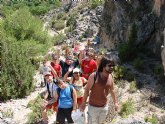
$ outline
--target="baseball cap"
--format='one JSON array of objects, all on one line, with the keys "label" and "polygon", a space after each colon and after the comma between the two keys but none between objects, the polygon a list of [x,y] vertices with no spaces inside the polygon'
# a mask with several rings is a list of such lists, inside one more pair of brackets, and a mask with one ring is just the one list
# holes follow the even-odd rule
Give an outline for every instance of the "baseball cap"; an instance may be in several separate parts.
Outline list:
[{"label": "baseball cap", "polygon": [[73,68],[73,73],[78,72],[80,72],[80,69],[79,68],[75,68],[74,70]]},{"label": "baseball cap", "polygon": [[66,57],[66,60],[72,60],[72,58],[73,57],[70,56]]},{"label": "baseball cap", "polygon": [[43,72],[43,74],[44,76],[49,75],[51,75],[51,72],[47,71],[45,72]]}]

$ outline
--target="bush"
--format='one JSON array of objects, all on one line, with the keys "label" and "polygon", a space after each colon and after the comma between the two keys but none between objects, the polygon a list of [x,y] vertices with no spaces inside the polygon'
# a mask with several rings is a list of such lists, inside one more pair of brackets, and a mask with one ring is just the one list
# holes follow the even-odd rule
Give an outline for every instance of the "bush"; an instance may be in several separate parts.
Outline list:
[{"label": "bush", "polygon": [[129,70],[127,68],[126,73],[124,76],[124,80],[125,79],[129,81],[133,81],[135,78],[134,74]]},{"label": "bush", "polygon": [[133,64],[136,69],[139,70],[143,70],[144,68],[144,63],[142,59],[141,58],[137,58],[133,60]]},{"label": "bush", "polygon": [[137,86],[136,81],[132,81],[130,84],[129,92],[133,93],[137,91]]},{"label": "bush", "polygon": [[67,18],[67,17],[66,13],[62,12],[57,15],[57,20],[62,19],[62,20],[66,20]]},{"label": "bush", "polygon": [[76,22],[76,19],[74,15],[72,15],[74,14],[70,15],[67,21],[66,25],[67,27],[71,25],[74,26],[75,26]]},{"label": "bush", "polygon": [[134,104],[132,100],[133,99],[129,99],[124,103],[122,104],[120,113],[123,118],[125,118],[129,115],[134,113],[135,109]]},{"label": "bush", "polygon": [[53,41],[54,41],[54,45],[58,44],[60,42],[65,40],[66,38],[66,36],[61,33],[58,35],[54,36]]},{"label": "bush", "polygon": [[[61,6],[61,2],[58,0],[51,0],[47,1],[43,0],[45,1],[37,0],[20,0],[22,1],[16,0],[11,0],[5,1],[6,0],[2,1],[1,2],[2,6],[3,5],[2,9],[7,7],[12,10],[14,11],[20,8],[23,8],[25,6],[29,7],[31,12],[32,12],[32,14],[36,15],[40,15],[44,14],[50,10],[51,9],[53,9]],[[6,13],[8,10],[6,11],[2,11],[2,14],[4,15],[8,14]]]},{"label": "bush", "polygon": [[56,30],[60,30],[65,28],[65,24],[64,21],[60,20],[58,21],[53,21],[52,23],[52,27],[56,29]]},{"label": "bush", "polygon": [[41,5],[39,6],[34,6],[30,8],[31,13],[34,15],[41,15],[47,13],[49,9],[46,5]]},{"label": "bush", "polygon": [[115,66],[114,69],[114,77],[115,79],[119,79],[124,78],[124,76],[126,73],[126,68],[123,66]]},{"label": "bush", "polygon": [[94,9],[98,6],[103,4],[103,0],[91,0],[90,3],[90,8],[93,9]]},{"label": "bush", "polygon": [[154,69],[154,73],[157,75],[162,75],[164,72],[163,65],[161,64],[157,64],[159,65],[155,65]]},{"label": "bush", "polygon": [[119,56],[122,62],[123,60],[123,62],[126,61],[133,60],[136,56],[137,58],[137,54],[139,50],[138,49],[136,45],[137,35],[137,28],[135,22],[132,26],[131,32],[129,37],[128,42],[124,43],[119,45],[119,50],[118,48],[119,54]]},{"label": "bush", "polygon": [[41,106],[42,100],[40,96],[39,96],[34,100],[30,101],[28,104],[28,109],[29,107],[32,111],[32,112],[28,114],[28,122],[26,123],[31,124],[37,124],[35,123],[39,122],[40,118],[41,120],[42,115],[41,114],[42,110]]},{"label": "bush", "polygon": [[30,58],[32,58],[41,55],[41,52],[46,52],[48,47],[51,45],[51,40],[48,36],[46,32],[42,31],[42,22],[31,15],[27,8],[21,9],[23,8],[21,8],[3,20],[3,22],[0,27],[1,32],[0,33],[1,42],[0,40],[1,50],[1,68],[2,66],[1,73],[2,73],[0,85],[1,89],[0,90],[0,98],[1,100],[5,100],[13,98],[23,97],[27,95],[32,91],[34,87],[33,80],[34,71],[35,69],[30,60]]},{"label": "bush", "polygon": [[145,122],[149,122],[153,124],[157,124],[158,122],[158,120],[156,116],[154,115],[151,116],[153,117],[145,117],[144,121],[145,119]]}]

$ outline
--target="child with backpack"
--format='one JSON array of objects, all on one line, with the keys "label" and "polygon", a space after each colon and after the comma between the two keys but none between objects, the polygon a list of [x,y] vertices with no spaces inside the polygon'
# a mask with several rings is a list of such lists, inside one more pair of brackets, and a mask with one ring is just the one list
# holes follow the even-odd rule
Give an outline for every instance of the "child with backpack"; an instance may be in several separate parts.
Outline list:
[{"label": "child with backpack", "polygon": [[43,96],[44,97],[42,105],[41,104],[42,110],[42,124],[48,124],[47,110],[49,109],[53,109],[55,112],[57,107],[57,102],[55,102],[55,98],[54,100],[56,90],[57,88],[56,84],[53,82],[53,77],[50,71],[47,72],[45,72],[43,73],[45,81],[46,81],[46,87],[45,85],[46,90]]},{"label": "child with backpack", "polygon": [[58,104],[58,108],[56,120],[56,124],[65,124],[65,119],[67,119],[67,122],[70,123],[74,123],[72,117],[71,118],[72,111],[76,110],[77,102],[77,95],[75,89],[70,85],[66,83],[59,79],[56,82],[56,83],[59,88],[57,88],[55,98],[57,100]]}]

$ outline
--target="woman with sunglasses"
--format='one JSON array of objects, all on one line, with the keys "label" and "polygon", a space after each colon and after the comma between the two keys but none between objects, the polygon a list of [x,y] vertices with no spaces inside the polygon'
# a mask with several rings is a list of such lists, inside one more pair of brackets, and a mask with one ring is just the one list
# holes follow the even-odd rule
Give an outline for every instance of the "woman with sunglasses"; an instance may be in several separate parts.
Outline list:
[{"label": "woman with sunglasses", "polygon": [[[68,82],[73,85],[76,90],[77,96],[77,101],[78,107],[81,105],[84,92],[84,87],[83,87],[87,82],[87,81],[84,77],[80,77],[80,69],[78,68],[73,69],[73,68],[74,67],[70,67],[68,70],[68,71],[64,76],[64,81]],[[68,74],[73,70],[73,76],[72,77],[68,77]]]}]

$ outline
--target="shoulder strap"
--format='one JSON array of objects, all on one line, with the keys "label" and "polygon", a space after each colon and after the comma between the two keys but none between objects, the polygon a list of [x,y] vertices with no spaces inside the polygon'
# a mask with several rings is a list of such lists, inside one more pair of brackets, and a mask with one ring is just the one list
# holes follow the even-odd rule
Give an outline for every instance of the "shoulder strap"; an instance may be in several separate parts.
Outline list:
[{"label": "shoulder strap", "polygon": [[94,83],[93,86],[95,84],[97,77],[97,70],[94,74]]},{"label": "shoulder strap", "polygon": [[61,89],[59,88],[55,89],[57,90],[58,98],[57,99],[57,103],[58,103],[60,95],[60,93]]},{"label": "shoulder strap", "polygon": [[46,84],[48,92],[48,98],[50,98],[51,97],[50,92],[49,86],[47,81]]},{"label": "shoulder strap", "polygon": [[97,78],[98,72],[96,72],[98,71],[94,72],[94,82],[91,89],[92,90],[95,84]]},{"label": "shoulder strap", "polygon": [[71,97],[73,100],[73,87],[70,86],[74,86],[72,84],[68,84],[70,89]]}]

